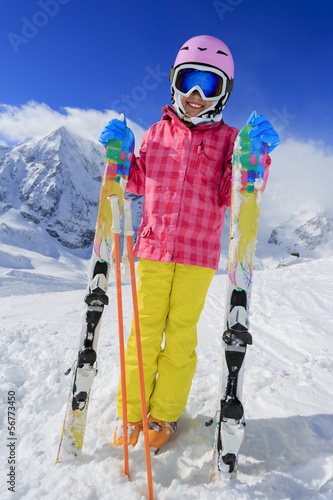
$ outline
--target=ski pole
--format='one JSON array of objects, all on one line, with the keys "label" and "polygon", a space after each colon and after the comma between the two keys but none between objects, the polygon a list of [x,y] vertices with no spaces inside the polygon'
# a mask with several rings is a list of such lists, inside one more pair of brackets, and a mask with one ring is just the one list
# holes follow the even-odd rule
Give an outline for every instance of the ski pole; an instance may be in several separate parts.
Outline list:
[{"label": "ski pole", "polygon": [[128,241],[128,247],[130,268],[134,316],[138,363],[140,388],[141,403],[145,449],[147,471],[147,475],[149,496],[149,500],[153,500],[153,490],[152,475],[150,453],[149,437],[148,432],[148,424],[146,402],[144,382],[144,376],[142,354],[139,319],[135,273],[133,249],[133,242],[132,237],[134,233],[132,225],[131,206],[131,199],[125,199],[124,197],[123,202],[125,222],[124,234]]},{"label": "ski pole", "polygon": [[119,200],[117,195],[113,195],[108,198],[111,204],[112,218],[112,224],[111,231],[114,236],[115,263],[117,294],[118,318],[119,340],[120,357],[121,379],[122,399],[123,421],[124,460],[124,469],[125,473],[129,478],[128,440],[127,415],[127,405],[126,382],[125,366],[124,343],[123,318],[122,298],[121,281],[119,233],[121,232],[120,225],[120,219]]}]

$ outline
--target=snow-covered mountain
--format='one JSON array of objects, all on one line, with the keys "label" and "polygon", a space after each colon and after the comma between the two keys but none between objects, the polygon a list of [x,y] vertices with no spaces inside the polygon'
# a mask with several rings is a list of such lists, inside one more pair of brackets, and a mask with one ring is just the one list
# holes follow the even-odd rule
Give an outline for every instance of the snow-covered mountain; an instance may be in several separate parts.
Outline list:
[{"label": "snow-covered mountain", "polygon": [[287,253],[296,252],[301,251],[303,255],[321,256],[317,254],[326,249],[329,255],[329,248],[325,248],[332,242],[333,236],[333,221],[327,211],[317,212],[312,218],[308,219],[308,214],[306,217],[294,216],[285,223],[278,226],[272,230],[268,243],[274,245],[280,246],[285,249]]},{"label": "snow-covered mountain", "polygon": [[86,248],[91,244],[93,237],[102,175],[103,157],[103,148],[92,142],[75,135],[63,126],[52,133],[40,139],[32,139],[24,142],[8,150],[4,149],[0,150],[0,177],[1,181],[0,194],[1,207],[2,211],[15,210],[28,221],[41,226],[54,238],[64,246],[71,249]]}]

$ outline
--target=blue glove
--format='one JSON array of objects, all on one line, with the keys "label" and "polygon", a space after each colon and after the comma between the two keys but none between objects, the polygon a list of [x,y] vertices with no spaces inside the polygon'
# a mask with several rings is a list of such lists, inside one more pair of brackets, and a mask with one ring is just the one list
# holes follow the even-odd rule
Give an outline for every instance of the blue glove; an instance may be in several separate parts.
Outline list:
[{"label": "blue glove", "polygon": [[280,143],[279,135],[275,130],[271,124],[264,115],[260,115],[256,116],[255,110],[248,119],[247,124],[252,123],[253,127],[247,134],[252,138],[256,138],[267,144],[267,153],[269,153],[275,149]]},{"label": "blue glove", "polygon": [[109,140],[114,139],[121,140],[125,137],[126,133],[126,120],[125,117],[123,121],[116,119],[112,119],[104,128],[101,133],[99,137],[99,142],[106,146]]}]

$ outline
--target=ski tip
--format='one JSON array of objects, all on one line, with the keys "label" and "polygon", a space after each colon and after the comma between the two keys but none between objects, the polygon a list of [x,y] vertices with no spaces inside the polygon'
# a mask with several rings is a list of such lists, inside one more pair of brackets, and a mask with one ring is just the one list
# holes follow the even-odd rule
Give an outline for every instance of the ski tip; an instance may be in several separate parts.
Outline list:
[{"label": "ski tip", "polygon": [[256,111],[253,111],[250,116],[246,123],[246,125],[251,124],[252,124],[253,120],[255,119],[257,115]]}]

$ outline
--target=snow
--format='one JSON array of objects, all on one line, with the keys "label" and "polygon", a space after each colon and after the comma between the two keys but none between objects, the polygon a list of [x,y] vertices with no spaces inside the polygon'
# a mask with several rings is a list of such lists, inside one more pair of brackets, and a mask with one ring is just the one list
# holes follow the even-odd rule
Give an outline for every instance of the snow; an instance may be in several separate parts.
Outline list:
[{"label": "snow", "polygon": [[[197,368],[186,409],[179,421],[178,429],[160,453],[151,457],[155,499],[159,500],[216,499],[241,500],[333,499],[333,313],[333,225],[330,187],[332,183],[331,156],[320,156],[323,173],[321,188],[311,193],[311,175],[300,176],[305,167],[308,173],[318,150],[315,146],[290,142],[278,148],[272,164],[270,179],[262,200],[250,317],[253,343],[247,350],[243,397],[247,420],[245,435],[240,451],[238,479],[214,484],[210,482],[214,433],[214,426],[205,425],[214,415],[217,405],[225,299],[228,234],[228,214],[223,235],[220,267],[213,280],[198,327]],[[98,352],[98,374],[93,384],[83,454],[60,464],[55,464],[71,379],[63,374],[75,360],[83,312],[89,262],[87,245],[76,248],[81,235],[92,229],[90,220],[96,215],[100,175],[95,146],[63,128],[40,139],[32,139],[12,148],[3,148],[0,153],[0,302],[0,395],[1,499],[19,498],[24,500],[53,499],[107,500],[148,499],[143,436],[129,454],[130,479],[123,473],[123,451],[109,444],[113,436],[119,373],[119,359],[115,277],[111,276],[108,293],[110,302],[104,313]],[[65,173],[54,199],[63,201],[47,217],[40,212],[51,191],[59,160]],[[123,277],[124,319],[125,336],[129,335],[132,313],[130,279]],[[15,393],[15,440],[8,434],[8,394]],[[24,196],[39,174],[45,187],[39,198]],[[87,220],[82,221],[80,203],[88,184],[90,189],[82,203],[86,203]],[[73,164],[69,154],[71,150],[84,150],[81,159]],[[15,467],[15,493],[8,490],[11,467]],[[141,201],[137,200],[132,205],[136,228]],[[58,237],[45,230],[56,226]],[[296,246],[300,259],[289,255]],[[70,219],[73,209],[77,211],[74,225]],[[73,184],[81,186],[73,196]],[[15,465],[8,463],[13,453]]]},{"label": "snow", "polygon": [[[225,497],[229,499],[299,499],[303,498],[330,499],[333,494],[333,346],[331,305],[333,301],[333,257],[321,259],[296,260],[282,269],[275,266],[257,270],[253,286],[251,328],[254,342],[247,352],[244,386],[244,402],[247,418],[245,437],[241,448],[238,479],[215,484],[210,483],[214,426],[208,427],[204,424],[213,416],[216,408],[226,275],[223,270],[214,277],[198,329],[198,364],[186,410],[180,419],[178,429],[158,455],[151,457],[155,498],[162,500],[191,499],[210,500]],[[119,373],[119,361],[115,278],[111,278],[109,290],[110,304],[105,310],[99,344],[99,371],[93,385],[83,455],[55,466],[58,445],[71,379],[63,374],[75,359],[85,291],[82,263],[64,280],[63,264],[53,258],[52,275],[45,274],[46,266],[34,270],[4,269],[0,280],[1,310],[1,420],[0,441],[3,460],[1,466],[1,498],[11,498],[12,492],[6,490],[5,478],[8,471],[7,392],[16,391],[16,498],[25,499],[141,499],[148,498],[143,436],[135,449],[130,449],[130,480],[123,474],[123,452],[108,443],[113,434]],[[123,278],[124,315],[125,335],[129,334],[132,312],[130,283],[128,278]]]}]

